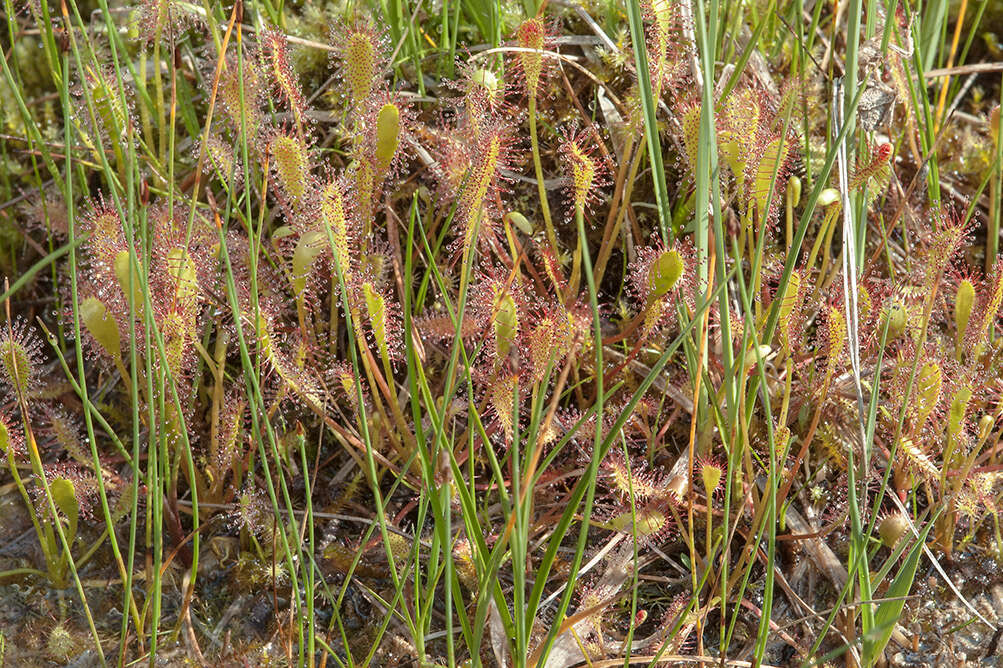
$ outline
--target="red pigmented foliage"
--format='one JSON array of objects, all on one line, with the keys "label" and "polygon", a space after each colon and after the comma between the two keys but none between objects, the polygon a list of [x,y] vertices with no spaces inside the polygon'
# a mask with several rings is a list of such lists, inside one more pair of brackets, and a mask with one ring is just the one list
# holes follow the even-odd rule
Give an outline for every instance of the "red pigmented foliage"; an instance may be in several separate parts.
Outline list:
[{"label": "red pigmented foliage", "polygon": [[307,120],[305,116],[306,105],[299,82],[298,77],[291,66],[288,41],[284,34],[276,30],[269,29],[259,33],[260,51],[260,57],[262,68],[267,74],[272,86],[273,93],[285,103],[300,129],[306,124]]},{"label": "red pigmented foliage", "polygon": [[923,261],[916,263],[922,268],[924,273],[917,283],[923,285],[927,291],[931,291],[953,264],[961,259],[961,254],[965,246],[970,243],[973,226],[972,221],[966,222],[960,213],[956,211],[937,208],[930,212],[931,226],[922,231],[922,240],[926,246]]},{"label": "red pigmented foliage", "polygon": [[[232,134],[237,137],[246,129],[249,146],[257,147],[256,139],[264,124],[263,113],[261,109],[267,80],[266,75],[262,70],[258,53],[246,42],[243,46],[245,53],[239,60],[235,54],[228,54],[220,74],[220,79],[217,91],[217,102]],[[203,75],[210,78],[215,75],[215,63],[213,68]]]},{"label": "red pigmented foliage", "polygon": [[175,0],[141,0],[139,12],[139,40],[144,46],[157,41],[172,43],[176,42],[183,32],[193,27],[204,28],[205,20],[199,12],[194,11],[193,5]]},{"label": "red pigmented foliage", "polygon": [[456,92],[458,96],[448,99],[447,107],[452,110],[459,128],[467,128],[473,137],[484,132],[484,121],[494,117],[508,117],[516,113],[506,99],[506,87],[501,77],[493,70],[468,61],[457,63],[458,74],[456,79],[448,83],[449,88]]},{"label": "red pigmented foliage", "polygon": [[670,0],[650,0],[642,3],[643,15],[646,25],[648,60],[651,81],[659,97],[662,93],[675,91],[686,83],[690,75],[688,62],[689,50],[688,44],[684,37],[684,18],[679,4]]},{"label": "red pigmented foliage", "polygon": [[481,136],[467,145],[461,155],[452,154],[451,158],[465,158],[468,162],[460,187],[455,192],[460,192],[456,218],[460,228],[460,233],[455,246],[456,250],[472,248],[478,241],[490,239],[502,213],[497,206],[508,179],[502,173],[511,168],[515,160],[514,139],[511,127],[500,120],[490,125]]},{"label": "red pigmented foliage", "polygon": [[79,420],[75,416],[68,413],[61,407],[43,404],[40,412],[42,420],[39,428],[36,432],[36,436],[41,436],[39,440],[46,440],[58,454],[65,453],[79,465],[87,467],[92,465],[91,453],[84,451],[81,425]]},{"label": "red pigmented foliage", "polygon": [[627,460],[623,452],[616,448],[611,448],[601,465],[603,474],[601,478],[602,483],[613,496],[620,502],[628,501],[631,497],[639,501],[645,501],[665,498],[667,494],[667,482],[661,474],[655,471],[642,459],[634,458]]},{"label": "red pigmented foliage", "polygon": [[589,326],[591,318],[580,308],[576,309],[574,305],[569,309],[559,302],[555,301],[541,306],[534,310],[525,344],[528,354],[528,379],[532,382],[539,382],[543,380],[549,367],[551,374],[557,373],[566,358],[574,352],[581,343],[581,333]]},{"label": "red pigmented foliage", "polygon": [[0,453],[1,456],[11,461],[23,460],[27,454],[25,447],[23,430],[18,419],[6,414],[0,412],[0,433],[6,436],[6,450]]},{"label": "red pigmented foliage", "polygon": [[[236,188],[241,184],[243,176],[242,164],[237,157],[231,144],[215,134],[209,134],[204,143],[204,150],[206,158],[203,167],[203,173],[217,178],[222,183],[232,184]],[[195,153],[201,153],[201,147],[196,143]]]},{"label": "red pigmented foliage", "polygon": [[511,70],[522,86],[528,97],[533,98],[537,97],[553,66],[550,57],[545,55],[543,51],[552,51],[556,43],[555,38],[558,33],[557,26],[540,18],[530,18],[520,24],[516,30],[510,45],[519,50],[511,56]]}]

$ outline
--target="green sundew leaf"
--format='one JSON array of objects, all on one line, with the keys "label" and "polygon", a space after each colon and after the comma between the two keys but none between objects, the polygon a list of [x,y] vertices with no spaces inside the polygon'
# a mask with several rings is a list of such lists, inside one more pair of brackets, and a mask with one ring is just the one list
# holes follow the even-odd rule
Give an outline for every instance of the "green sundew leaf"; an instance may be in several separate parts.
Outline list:
[{"label": "green sundew leaf", "polygon": [[[784,136],[780,136],[769,142],[756,168],[751,185],[751,199],[750,204],[755,204],[761,218],[765,218],[769,212],[769,202],[767,201],[775,175],[781,175],[790,153],[790,144]],[[773,196],[777,196],[777,189],[773,188]]]},{"label": "green sundew leaf", "polygon": [[180,246],[167,252],[167,262],[169,274],[175,283],[177,303],[184,308],[188,308],[194,304],[198,297],[199,287],[195,265],[189,253]]},{"label": "green sundew leaf", "polygon": [[190,328],[185,320],[177,310],[171,310],[165,316],[161,325],[163,335],[167,367],[176,379],[181,371],[185,348],[190,340]]},{"label": "green sundew leaf", "polygon": [[681,255],[677,250],[673,249],[662,253],[656,258],[649,269],[648,274],[649,301],[657,300],[666,294],[674,288],[682,274],[684,265]]},{"label": "green sundew leaf", "polygon": [[793,314],[800,302],[801,274],[795,270],[791,274],[788,282],[784,289],[780,306],[779,315],[779,321],[781,338],[783,345],[788,346],[790,342],[790,338]]},{"label": "green sundew leaf", "polygon": [[939,402],[942,385],[942,375],[940,366],[935,362],[928,362],[919,370],[916,382],[917,389],[915,403],[918,425],[924,424]]},{"label": "green sundew leaf", "polygon": [[30,387],[30,380],[33,376],[32,361],[30,354],[21,341],[16,338],[5,336],[0,339],[0,362],[3,366],[3,373],[12,388],[16,388],[18,394],[26,395]]},{"label": "green sundew leaf", "polygon": [[748,147],[749,143],[755,135],[759,124],[760,108],[751,89],[745,88],[728,98],[721,112],[722,127],[718,130],[718,145],[719,153],[733,174],[738,191],[743,192],[748,162],[749,153]]},{"label": "green sundew leaf", "polygon": [[388,103],[381,108],[377,116],[377,140],[375,152],[375,160],[378,172],[384,172],[389,168],[398,147],[400,130],[400,119],[398,106]]},{"label": "green sundew leaf", "polygon": [[7,425],[0,419],[0,453],[7,455],[9,454],[10,444],[10,436]]},{"label": "green sundew leaf", "polygon": [[954,318],[957,334],[957,342],[960,344],[965,335],[973,308],[975,300],[975,288],[971,281],[965,279],[960,282],[956,292],[954,308]]},{"label": "green sundew leaf", "polygon": [[[132,275],[132,293],[129,292],[130,277],[131,253],[127,250],[122,250],[114,257],[114,270],[122,289],[135,312],[137,317],[139,317],[144,304],[143,293],[140,281],[136,275]],[[136,258],[137,271],[139,275],[142,275],[142,266]]]},{"label": "green sundew leaf", "polygon": [[80,304],[80,317],[87,330],[98,344],[114,359],[118,359],[121,354],[121,339],[118,324],[108,311],[104,303],[96,297],[89,297]]},{"label": "green sundew leaf", "polygon": [[292,275],[291,282],[294,293],[299,300],[306,287],[307,277],[315,261],[324,251],[329,244],[326,233],[321,230],[313,230],[302,235],[299,240],[294,250],[292,261]]},{"label": "green sundew leaf", "polygon": [[859,322],[866,322],[870,316],[873,306],[873,302],[870,293],[864,284],[858,285],[858,318]]},{"label": "green sundew leaf", "polygon": [[492,321],[496,345],[495,356],[496,364],[507,358],[507,357],[518,336],[519,325],[517,308],[513,297],[507,293],[496,297],[496,308]]},{"label": "green sundew leaf", "polygon": [[306,193],[309,181],[308,162],[305,148],[297,138],[283,134],[277,134],[272,139],[269,145],[269,151],[273,161],[279,185],[294,205],[298,205]]},{"label": "green sundew leaf", "polygon": [[112,84],[104,72],[88,68],[85,78],[87,82],[97,115],[101,120],[106,131],[113,136],[125,128],[128,115],[128,111],[122,98],[118,95],[116,86]]},{"label": "green sundew leaf", "polygon": [[699,106],[694,105],[684,110],[681,114],[680,121],[683,133],[683,143],[687,158],[691,169],[695,170],[697,162],[698,145],[699,141],[700,117],[701,110]]},{"label": "green sundew leaf", "polygon": [[344,69],[343,76],[348,86],[352,103],[357,106],[363,104],[372,89],[374,74],[377,70],[377,48],[370,33],[366,31],[353,31],[349,36],[347,43],[344,47]]},{"label": "green sundew leaf", "polygon": [[386,360],[389,356],[389,349],[387,335],[386,303],[384,298],[374,287],[371,283],[367,282],[362,285],[364,299],[373,334],[381,354]]},{"label": "green sundew leaf", "polygon": [[58,478],[49,483],[49,487],[54,504],[68,519],[66,534],[67,543],[72,546],[76,535],[79,515],[79,504],[76,497],[74,485],[68,478]]},{"label": "green sundew leaf", "polygon": [[659,508],[649,507],[637,509],[634,516],[628,511],[620,514],[613,518],[609,523],[612,528],[623,533],[632,533],[636,527],[636,537],[646,537],[657,533],[663,529],[670,520]]},{"label": "green sundew leaf", "polygon": [[351,275],[351,263],[349,225],[346,215],[343,195],[339,185],[336,181],[331,181],[322,189],[320,210],[323,221],[330,229],[338,264],[346,280]]},{"label": "green sundew leaf", "polygon": [[891,342],[900,336],[904,332],[907,322],[907,312],[905,306],[898,301],[895,301],[886,307],[881,315],[882,322],[880,324],[879,331],[882,331],[887,325],[887,342]]},{"label": "green sundew leaf", "polygon": [[827,323],[828,330],[827,351],[827,375],[834,373],[836,365],[840,359],[846,343],[847,329],[845,317],[840,309],[833,307],[828,308]]},{"label": "green sundew leaf", "polygon": [[953,439],[959,436],[969,402],[974,394],[969,386],[963,385],[955,393],[949,410],[948,423],[948,433]]}]

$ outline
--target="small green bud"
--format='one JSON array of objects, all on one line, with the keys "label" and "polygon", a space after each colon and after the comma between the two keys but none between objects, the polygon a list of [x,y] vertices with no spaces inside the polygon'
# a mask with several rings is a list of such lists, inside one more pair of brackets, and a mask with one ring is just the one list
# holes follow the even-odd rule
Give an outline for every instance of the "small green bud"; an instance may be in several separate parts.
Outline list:
[{"label": "small green bud", "polygon": [[[757,362],[757,348],[751,348],[746,352],[744,361],[746,367],[754,367]],[[765,360],[772,350],[770,346],[765,344],[758,346],[758,355]]]},{"label": "small green bud", "polygon": [[302,235],[297,243],[293,253],[292,264],[292,274],[291,281],[294,293],[298,299],[306,288],[307,277],[315,261],[329,245],[326,233],[322,230],[313,230]]}]

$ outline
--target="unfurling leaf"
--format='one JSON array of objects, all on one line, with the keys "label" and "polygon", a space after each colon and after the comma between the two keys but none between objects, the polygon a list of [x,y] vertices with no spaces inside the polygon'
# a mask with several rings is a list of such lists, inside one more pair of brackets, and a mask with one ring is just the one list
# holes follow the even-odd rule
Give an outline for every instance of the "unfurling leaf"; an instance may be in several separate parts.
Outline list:
[{"label": "unfurling leaf", "polygon": [[68,522],[66,533],[67,544],[72,545],[76,536],[79,516],[79,503],[76,497],[73,482],[66,478],[58,478],[48,483],[54,505],[67,517]]},{"label": "unfurling leaf", "polygon": [[682,274],[684,266],[682,258],[679,252],[673,249],[661,253],[652,263],[648,273],[649,301],[657,300],[666,294],[674,288]]},{"label": "unfurling leaf", "polygon": [[80,314],[81,320],[89,333],[105,352],[113,358],[119,358],[121,354],[121,340],[118,324],[108,311],[104,303],[96,297],[89,297],[80,304]]},{"label": "unfurling leaf", "polygon": [[396,152],[398,147],[400,130],[400,113],[398,107],[391,103],[386,103],[377,114],[377,138],[375,154],[375,162],[378,173],[385,173],[389,168]]}]

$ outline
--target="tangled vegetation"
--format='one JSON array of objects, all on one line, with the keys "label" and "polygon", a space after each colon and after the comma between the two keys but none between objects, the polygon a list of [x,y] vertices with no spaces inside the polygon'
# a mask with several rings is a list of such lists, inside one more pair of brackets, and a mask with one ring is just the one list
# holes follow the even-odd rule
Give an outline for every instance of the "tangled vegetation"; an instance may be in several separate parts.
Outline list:
[{"label": "tangled vegetation", "polygon": [[[1000,417],[1003,412],[1000,75],[987,25],[1003,16],[993,2],[924,4],[647,0],[572,2],[307,3],[143,1],[139,6],[6,0],[1,100],[0,265],[7,276],[0,339],[0,446],[6,466],[0,520],[0,663],[267,665],[837,665],[990,660],[1003,615],[986,597],[1003,556]],[[963,613],[957,625],[983,638],[959,650],[921,610],[928,596]],[[964,563],[976,561],[980,591],[955,584]]]}]

